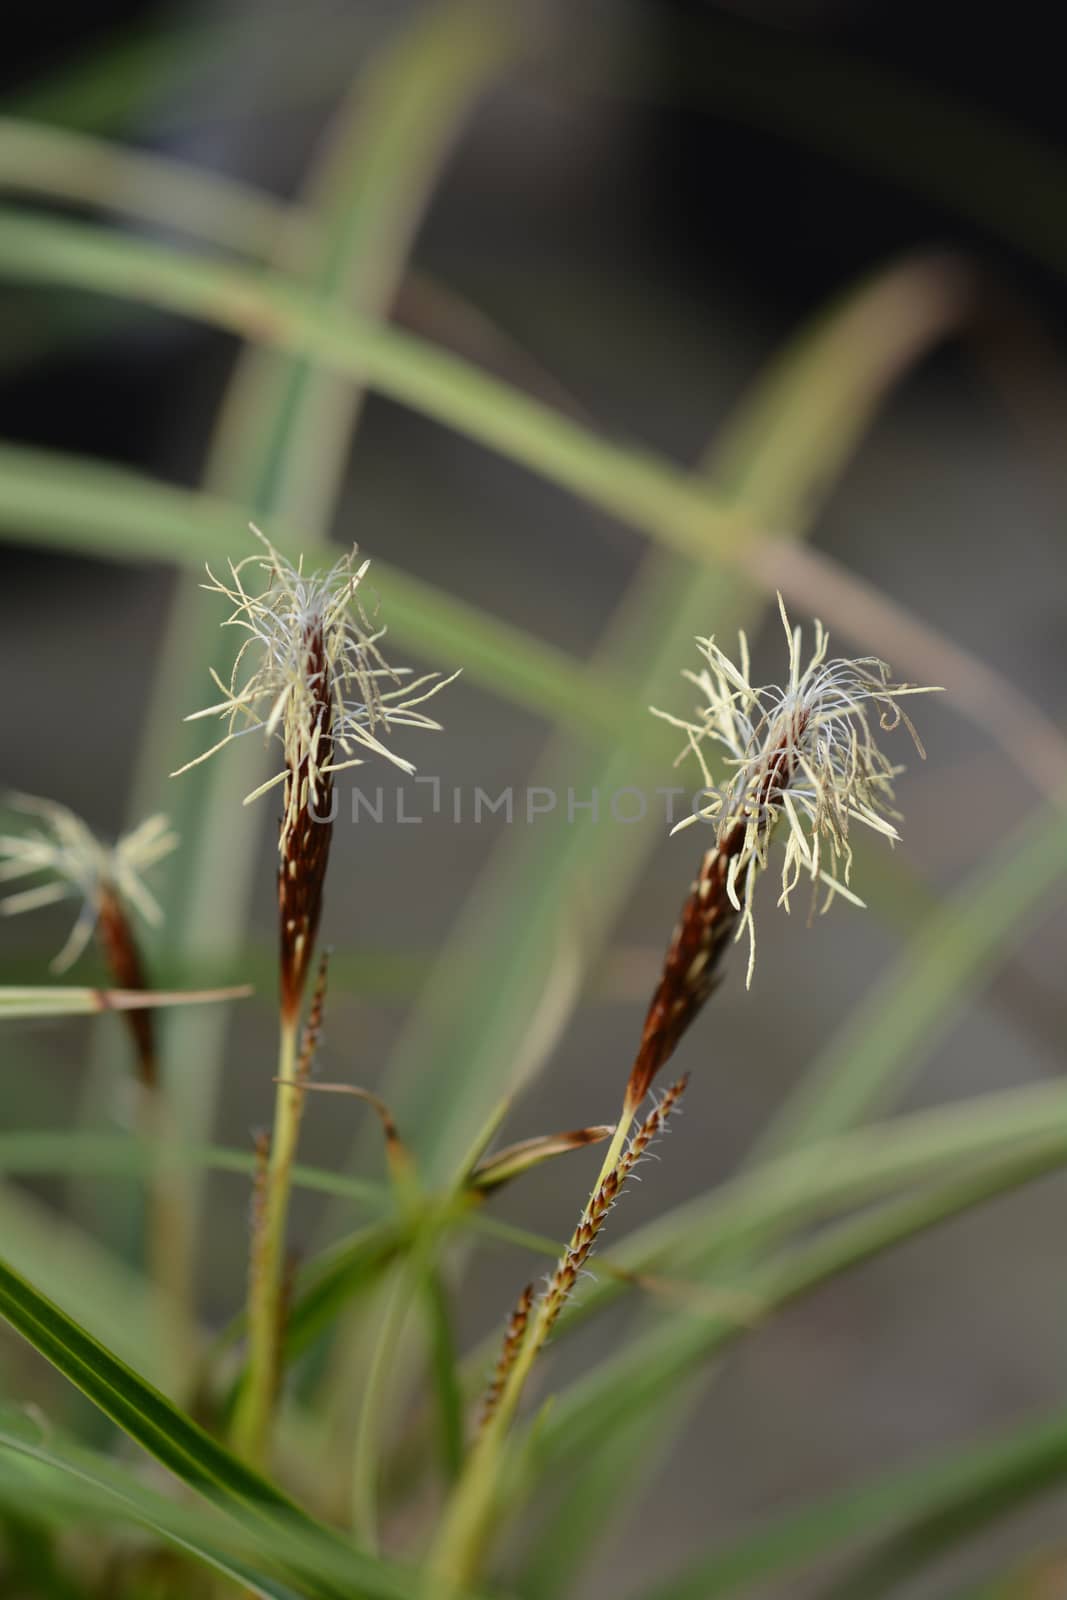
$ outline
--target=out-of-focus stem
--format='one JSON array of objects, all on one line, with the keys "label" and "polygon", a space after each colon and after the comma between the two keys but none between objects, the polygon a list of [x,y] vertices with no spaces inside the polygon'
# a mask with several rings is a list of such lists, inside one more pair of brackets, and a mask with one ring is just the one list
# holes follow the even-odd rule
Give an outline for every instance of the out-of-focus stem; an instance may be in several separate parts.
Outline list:
[{"label": "out-of-focus stem", "polygon": [[[155,1025],[150,1010],[126,1012],[127,1024],[135,1052],[137,1134],[151,1154],[146,1189],[146,1253],[160,1343],[167,1353],[166,1367],[174,1396],[181,1398],[193,1374],[198,1354],[191,1227],[184,1176],[172,1158],[171,1142],[172,1129],[157,1060]],[[149,988],[140,950],[121,897],[106,881],[98,888],[96,938],[117,986],[134,991]]]},{"label": "out-of-focus stem", "polygon": [[199,1354],[199,1337],[196,1318],[192,1234],[184,1171],[175,1161],[172,1148],[172,1127],[165,1098],[158,1084],[138,1084],[137,1133],[151,1154],[146,1191],[146,1254],[155,1303],[155,1321],[167,1358],[165,1370],[171,1374],[171,1391],[178,1400],[185,1394],[195,1372]]},{"label": "out-of-focus stem", "polygon": [[378,1492],[379,1450],[382,1416],[386,1404],[389,1372],[402,1336],[410,1304],[412,1285],[411,1277],[402,1267],[387,1292],[369,1364],[356,1432],[356,1445],[353,1464],[352,1503],[353,1531],[364,1548],[374,1554],[378,1548]]},{"label": "out-of-focus stem", "polygon": [[235,1444],[245,1459],[258,1466],[266,1465],[273,1409],[280,1376],[283,1303],[285,1238],[292,1174],[304,1096],[304,1087],[296,1082],[299,1017],[291,1011],[283,1012],[280,1031],[279,1061],[274,1120],[268,1158],[262,1214],[252,1244],[248,1310],[249,1342],[248,1376],[235,1419]]}]

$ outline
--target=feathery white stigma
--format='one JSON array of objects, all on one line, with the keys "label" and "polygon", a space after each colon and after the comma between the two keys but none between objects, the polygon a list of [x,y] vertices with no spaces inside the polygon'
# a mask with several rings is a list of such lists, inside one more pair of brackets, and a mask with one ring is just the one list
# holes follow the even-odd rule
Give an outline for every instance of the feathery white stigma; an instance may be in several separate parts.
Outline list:
[{"label": "feathery white stigma", "polygon": [[80,895],[84,903],[69,938],[50,966],[57,973],[68,969],[84,951],[98,920],[101,891],[112,889],[154,927],[163,919],[159,904],[143,882],[141,874],[176,848],[179,840],[163,814],[151,816],[112,845],[99,839],[79,817],[62,805],[42,798],[15,793],[4,796],[13,809],[41,818],[45,826],[18,835],[0,835],[0,883],[43,872],[51,875],[50,881],[15,893],[0,901],[0,914],[13,915]]},{"label": "feathery white stigma", "polygon": [[[819,621],[814,622],[814,648],[806,666],[801,666],[802,629],[791,626],[780,594],[779,607],[789,652],[788,684],[755,687],[750,683],[748,641],[741,631],[736,664],[711,638],[697,640],[707,665],[699,672],[684,672],[704,697],[695,723],[652,710],[687,733],[687,745],[679,759],[692,752],[701,764],[709,804],[675,826],[674,832],[702,820],[716,823],[718,845],[737,828],[744,829],[743,842],[730,861],[726,892],[741,917],[737,936],[747,929],[750,939],[749,982],[754,962],[755,945],[752,903],[756,879],[766,865],[770,840],[783,818],[787,826],[779,903],[789,909],[789,897],[803,874],[826,887],[823,912],[837,894],[863,906],[849,887],[852,857],[848,831],[855,820],[896,842],[893,779],[903,768],[892,766],[876,745],[869,716],[876,711],[879,729],[890,732],[904,722],[921,757],[926,756],[914,727],[898,701],[902,696],[935,690],[891,681],[887,664],[876,657],[827,659],[829,636]],[[716,787],[701,748],[704,740],[720,747],[729,775]]]},{"label": "feathery white stigma", "polygon": [[[208,566],[209,583],[201,587],[224,596],[235,608],[223,625],[241,628],[248,634],[238,653],[228,686],[211,670],[224,699],[185,719],[217,717],[226,722],[226,736],[172,776],[199,764],[239,736],[257,731],[280,738],[284,748],[285,768],[246,797],[247,804],[292,774],[301,774],[301,781],[289,784],[283,840],[305,798],[321,793],[325,776],[362,763],[357,749],[379,754],[407,773],[415,769],[378,737],[400,726],[439,730],[440,725],[416,708],[453,680],[432,672],[411,681],[411,669],[389,667],[378,647],[386,629],[374,629],[356,595],[371,563],[355,564],[356,546],[327,572],[307,575],[284,559],[255,525],[251,527],[266,551],[229,565],[230,581],[218,579]],[[257,593],[249,593],[243,575],[250,564],[266,575],[266,585]],[[338,750],[348,759],[335,760]]]}]

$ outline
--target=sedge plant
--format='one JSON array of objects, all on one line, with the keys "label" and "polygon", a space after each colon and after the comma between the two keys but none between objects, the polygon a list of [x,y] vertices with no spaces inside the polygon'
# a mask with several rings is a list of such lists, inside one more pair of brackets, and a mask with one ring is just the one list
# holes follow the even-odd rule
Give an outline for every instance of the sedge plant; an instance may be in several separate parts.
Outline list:
[{"label": "sedge plant", "polygon": [[301,1012],[320,920],[333,825],[335,775],[374,755],[409,773],[415,768],[386,742],[397,729],[440,727],[421,707],[452,680],[434,672],[418,677],[387,664],[380,647],[385,629],[373,621],[361,599],[370,561],[357,562],[355,548],[325,572],[306,573],[290,564],[258,529],[252,529],[263,550],[229,566],[228,578],[219,579],[209,570],[208,589],[223,596],[233,609],[224,624],[244,632],[228,684],[211,671],[223,698],[190,718],[219,718],[226,728],[221,740],[178,771],[185,772],[247,733],[281,742],[282,768],[246,797],[246,805],[275,788],[282,791],[277,870],[279,933],[279,1047],[273,1129],[262,1153],[265,1169],[253,1218],[248,1304],[249,1374],[236,1411],[235,1442],[246,1459],[260,1465],[268,1455],[271,1418],[280,1377],[286,1222],[306,1081],[324,999],[317,993],[303,1051],[300,1047]]},{"label": "sedge plant", "polygon": [[[74,899],[80,900],[78,915],[64,944],[50,964],[54,974],[66,973],[94,941],[115,987],[134,994],[150,988],[136,918],[155,928],[162,922],[162,909],[145,879],[146,873],[174,851],[180,843],[165,814],[152,815],[113,843],[100,838],[82,818],[55,800],[15,792],[6,797],[8,805],[26,820],[20,832],[0,836],[0,883],[41,879],[0,899],[0,914],[11,916]],[[147,1253],[159,1311],[159,1328],[170,1350],[173,1382],[179,1390],[194,1369],[197,1341],[193,1305],[191,1247],[180,1176],[173,1169],[166,1150],[172,1134],[159,1064],[156,1023],[151,1009],[137,1007],[124,1012],[132,1046],[136,1085],[134,1121],[140,1136],[152,1152],[148,1198]]]},{"label": "sedge plant", "polygon": [[[755,960],[754,894],[776,836],[783,835],[779,903],[787,909],[802,879],[809,881],[814,904],[824,912],[838,895],[863,906],[849,885],[852,863],[850,829],[857,822],[894,842],[898,837],[892,783],[898,772],[877,745],[872,718],[882,732],[906,725],[921,756],[925,752],[900,700],[931,689],[892,681],[889,666],[878,658],[829,658],[829,635],[816,620],[812,653],[804,666],[801,630],[791,624],[780,596],[779,607],[789,657],[785,685],[752,685],[748,644],[742,631],[736,663],[710,638],[697,641],[705,661],[701,672],[684,674],[702,696],[694,721],[657,711],[686,732],[686,750],[700,761],[708,803],[677,826],[702,823],[714,829],[674,931],[649,1005],[612,1140],[571,1239],[539,1295],[528,1284],[510,1317],[483,1409],[482,1425],[438,1535],[431,1571],[434,1594],[457,1592],[479,1575],[490,1537],[503,1442],[536,1361],[572,1292],[623,1187],[677,1106],[688,1082],[684,1076],[669,1088],[635,1129],[634,1125],[653,1084],[714,990],[729,943],[748,934],[747,984],[752,982]],[[729,776],[716,787],[704,753],[707,744],[718,748]]]}]

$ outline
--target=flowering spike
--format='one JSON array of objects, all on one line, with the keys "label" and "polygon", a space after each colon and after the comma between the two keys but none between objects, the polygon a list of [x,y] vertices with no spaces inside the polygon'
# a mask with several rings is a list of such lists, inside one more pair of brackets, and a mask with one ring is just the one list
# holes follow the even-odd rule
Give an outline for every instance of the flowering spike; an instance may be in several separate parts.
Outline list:
[{"label": "flowering spike", "polygon": [[[709,804],[677,825],[678,829],[702,820],[716,824],[716,844],[702,868],[703,881],[726,865],[723,889],[735,917],[737,936],[747,930],[750,940],[749,982],[754,958],[753,890],[779,822],[786,822],[780,901],[788,911],[790,896],[803,875],[827,890],[821,909],[825,910],[837,894],[856,901],[849,888],[852,857],[849,827],[856,821],[896,842],[898,814],[893,808],[893,780],[899,772],[878,749],[870,722],[875,711],[881,731],[891,731],[904,722],[921,757],[926,753],[900,702],[901,697],[935,690],[891,681],[887,664],[875,657],[828,659],[829,635],[816,620],[812,656],[802,668],[801,629],[792,627],[780,594],[779,608],[788,649],[789,672],[786,686],[753,687],[748,678],[747,645],[742,635],[738,667],[711,638],[697,640],[707,663],[699,674],[686,674],[704,696],[696,723],[665,717],[687,733],[687,753],[697,753],[708,781]],[[721,748],[730,776],[718,789],[711,785],[701,747],[705,740]]]},{"label": "flowering spike", "polygon": [[[150,924],[158,924],[163,914],[139,874],[176,848],[178,841],[165,816],[153,815],[112,845],[99,840],[84,822],[64,806],[42,798],[13,793],[7,797],[13,808],[41,819],[46,826],[20,835],[0,837],[0,880],[8,881],[37,872],[51,872],[54,880],[12,895],[0,902],[0,912],[10,915],[79,894],[83,904],[68,940],[51,965],[53,971],[63,972],[77,960],[94,934],[117,988],[129,991],[145,990],[148,984],[129,912],[131,906]],[[136,1047],[138,1076],[143,1085],[151,1090],[158,1083],[154,1023],[149,1010],[128,1012],[128,1025]]]},{"label": "flowering spike", "polygon": [[[264,551],[229,565],[229,578],[219,579],[209,567],[207,590],[221,594],[234,608],[224,623],[248,634],[236,656],[228,686],[212,673],[224,699],[192,717],[217,716],[226,726],[223,738],[179,771],[199,764],[234,739],[252,731],[280,740],[284,753],[282,770],[246,797],[250,802],[277,784],[284,784],[278,880],[283,1011],[292,1017],[298,1011],[315,940],[331,836],[333,775],[370,753],[384,757],[406,773],[415,769],[385,742],[397,727],[440,728],[420,707],[451,680],[434,673],[413,679],[410,670],[390,668],[378,647],[385,629],[374,628],[357,595],[370,563],[356,564],[356,547],[325,573],[304,574],[302,562],[291,566],[253,524]],[[266,581],[260,589],[246,580],[249,566],[260,569]]]},{"label": "flowering spike", "polygon": [[509,1320],[497,1365],[484,1401],[481,1424],[482,1436],[503,1405],[509,1416],[513,1411],[530,1365],[550,1335],[589,1260],[614,1205],[653,1141],[663,1133],[688,1084],[685,1076],[667,1089],[622,1149],[605,1168],[583,1210],[577,1226],[540,1295],[535,1298],[532,1285],[525,1288]]},{"label": "flowering spike", "polygon": [[[112,952],[115,916],[125,917],[123,905],[132,906],[150,925],[158,925],[162,917],[161,909],[143,881],[141,874],[176,848],[178,840],[164,815],[151,816],[112,845],[98,838],[84,821],[67,808],[48,799],[11,792],[4,798],[13,809],[39,819],[43,825],[18,834],[0,836],[0,883],[40,873],[51,874],[51,881],[15,893],[0,901],[0,912],[10,916],[71,897],[81,897],[83,904],[69,938],[51,966],[56,973],[69,969],[83,952],[95,930],[100,931],[109,963]],[[135,988],[129,952],[113,970],[118,987]],[[129,943],[133,937],[127,925],[123,936]]]},{"label": "flowering spike", "polygon": [[[698,640],[707,664],[699,674],[684,673],[704,696],[697,723],[655,712],[686,733],[686,754],[695,754],[701,766],[710,803],[673,830],[701,820],[715,824],[715,842],[704,855],[674,932],[648,1012],[627,1089],[624,1116],[633,1113],[718,982],[718,969],[729,938],[749,934],[747,985],[751,983],[755,960],[754,889],[776,831],[785,824],[779,903],[786,907],[802,876],[826,888],[822,912],[837,895],[863,906],[849,886],[852,856],[849,828],[855,820],[895,842],[893,780],[898,772],[876,746],[869,719],[872,708],[883,731],[904,723],[922,756],[917,734],[897,700],[905,695],[932,691],[890,681],[888,665],[876,658],[827,660],[829,637],[819,621],[814,624],[814,653],[803,668],[801,630],[791,626],[780,595],[778,603],[790,661],[787,686],[754,688],[749,680],[748,645],[742,632],[737,665],[710,639]],[[705,741],[721,747],[729,773],[726,783],[715,788],[703,753]]]}]

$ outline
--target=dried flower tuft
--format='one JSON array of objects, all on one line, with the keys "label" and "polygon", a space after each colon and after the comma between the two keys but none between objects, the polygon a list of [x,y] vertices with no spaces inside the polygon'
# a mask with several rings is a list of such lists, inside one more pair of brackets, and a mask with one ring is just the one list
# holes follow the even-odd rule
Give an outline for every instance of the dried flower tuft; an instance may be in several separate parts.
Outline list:
[{"label": "dried flower tuft", "polygon": [[5,796],[10,807],[40,820],[42,825],[21,834],[0,836],[0,883],[45,872],[50,880],[0,900],[1,913],[11,916],[80,895],[83,905],[68,940],[50,965],[56,973],[67,970],[82,953],[96,930],[119,988],[144,988],[143,977],[125,908],[130,906],[154,927],[162,921],[162,909],[141,878],[144,872],[174,850],[179,842],[165,815],[152,816],[112,845],[99,839],[79,817],[61,804],[42,798],[15,793]]},{"label": "dried flower tuft", "polygon": [[[869,717],[876,711],[880,730],[891,731],[904,722],[921,757],[925,754],[913,725],[899,703],[902,697],[936,690],[890,681],[888,664],[874,657],[828,660],[829,635],[816,620],[814,649],[806,666],[801,666],[802,630],[791,627],[780,595],[779,606],[789,653],[789,678],[785,686],[752,687],[746,637],[739,634],[739,660],[735,664],[711,638],[698,641],[707,663],[702,672],[684,674],[703,693],[698,722],[690,723],[659,711],[655,713],[687,732],[686,753],[697,755],[707,787],[708,804],[677,827],[710,821],[716,825],[716,849],[725,859],[724,894],[738,918],[737,934],[747,930],[750,940],[749,980],[754,960],[753,892],[780,821],[787,824],[779,903],[786,907],[802,875],[827,888],[822,911],[839,895],[863,906],[849,887],[852,858],[849,833],[854,820],[896,842],[893,780],[902,769],[891,765],[876,744]],[[725,751],[728,780],[716,789],[702,752],[705,740]],[[702,872],[701,891],[706,902],[714,896],[702,885],[708,874]]]},{"label": "dried flower tuft", "polygon": [[[727,942],[747,931],[749,938],[747,981],[750,985],[755,961],[754,890],[780,822],[787,825],[779,902],[786,906],[802,875],[825,887],[824,912],[837,894],[863,906],[849,886],[852,858],[849,830],[855,820],[896,842],[893,780],[901,769],[891,765],[875,744],[869,713],[877,711],[879,728],[888,732],[904,722],[920,755],[925,755],[913,725],[897,701],[903,696],[934,691],[890,681],[888,665],[876,658],[827,660],[829,638],[817,621],[813,654],[801,668],[801,629],[791,627],[780,595],[779,605],[789,653],[789,679],[785,686],[752,687],[747,642],[743,632],[736,664],[710,639],[698,641],[707,661],[703,671],[684,675],[702,691],[698,723],[655,712],[687,733],[686,753],[698,756],[709,804],[677,827],[703,821],[715,824],[715,843],[705,853],[678,922],[648,1011],[627,1090],[626,1111],[631,1115],[719,981],[718,970]],[[715,788],[701,747],[706,740],[724,750],[729,777]]]},{"label": "dried flower tuft", "polygon": [[[321,897],[330,844],[333,776],[362,762],[364,752],[382,756],[407,773],[415,769],[389,747],[384,738],[401,726],[437,730],[441,726],[418,708],[453,680],[432,672],[412,680],[410,670],[389,667],[379,648],[385,629],[374,627],[357,596],[370,564],[356,564],[356,547],[326,572],[307,575],[286,561],[259,530],[252,529],[265,551],[229,565],[229,580],[219,580],[208,567],[208,590],[223,595],[234,608],[225,624],[248,633],[237,655],[228,685],[211,671],[224,699],[186,719],[220,717],[228,730],[220,741],[178,771],[185,772],[242,735],[258,731],[281,740],[284,753],[283,769],[246,797],[246,804],[284,782],[284,807],[280,831],[279,900],[281,929],[283,1010],[291,1016],[299,1007],[321,911]],[[250,566],[267,580],[257,592],[248,591],[245,574]]]}]

